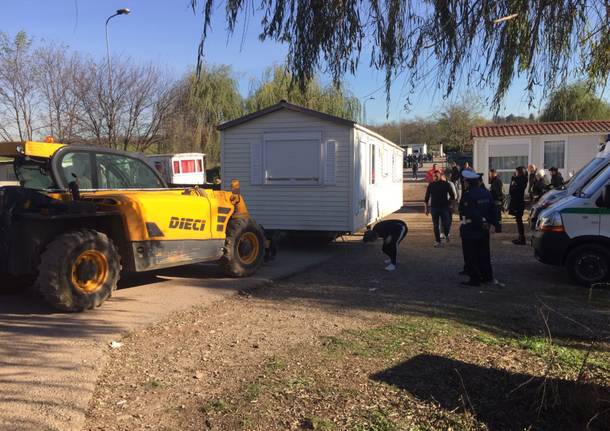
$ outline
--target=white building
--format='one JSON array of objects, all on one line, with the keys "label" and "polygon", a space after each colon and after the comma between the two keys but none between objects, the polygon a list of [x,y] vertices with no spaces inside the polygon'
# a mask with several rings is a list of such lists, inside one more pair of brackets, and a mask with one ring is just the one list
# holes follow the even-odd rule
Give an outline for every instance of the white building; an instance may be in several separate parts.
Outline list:
[{"label": "white building", "polygon": [[201,153],[179,153],[175,154],[170,154],[150,155],[146,157],[148,161],[160,174],[168,184],[177,186],[192,185],[203,185],[206,183],[205,160],[205,154]]},{"label": "white building", "polygon": [[229,189],[232,178],[240,179],[242,193],[253,216],[266,230],[313,231],[339,233],[354,232],[401,208],[403,203],[403,149],[379,135],[351,121],[301,107],[283,101],[270,107],[219,126],[221,133],[221,173],[223,189]]},{"label": "white building", "polygon": [[428,148],[426,143],[421,143],[419,144],[413,144],[409,145],[409,148],[411,148],[411,154],[416,155],[424,155],[428,154]]},{"label": "white building", "polygon": [[470,130],[473,141],[473,164],[476,171],[484,174],[484,179],[488,178],[489,169],[495,168],[506,186],[510,183],[510,179],[516,167],[535,164],[538,169],[543,168],[547,170],[552,167],[557,167],[566,180],[586,163],[594,157],[610,132],[610,121],[568,121],[560,122],[509,124],[494,124],[475,127]]}]

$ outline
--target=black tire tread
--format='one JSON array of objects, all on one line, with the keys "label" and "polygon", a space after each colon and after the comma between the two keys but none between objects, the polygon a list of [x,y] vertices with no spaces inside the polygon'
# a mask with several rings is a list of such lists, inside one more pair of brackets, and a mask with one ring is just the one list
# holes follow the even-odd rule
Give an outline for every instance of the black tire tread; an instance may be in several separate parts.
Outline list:
[{"label": "black tire tread", "polygon": [[[571,250],[568,254],[565,261],[568,272],[573,281],[583,286],[590,287],[589,283],[585,281],[580,279],[577,274],[573,270],[573,266],[571,263],[574,258],[585,249],[592,248],[598,250],[604,255],[608,265],[610,266],[610,252],[607,248],[602,245],[598,244],[584,244],[576,247]],[[604,280],[600,280],[599,282],[608,281],[610,274],[607,274]]]},{"label": "black tire tread", "polygon": [[[225,273],[233,277],[246,277],[253,274],[262,264],[264,259],[265,243],[263,230],[251,217],[234,217],[228,223],[227,228],[225,246],[225,253],[220,262],[221,267]],[[261,243],[260,248],[259,255],[255,263],[246,267],[239,260],[235,255],[236,251],[236,243],[237,239],[241,233],[248,230],[256,233]]]},{"label": "black tire tread", "polygon": [[[90,229],[78,229],[61,234],[48,244],[41,256],[41,261],[36,282],[37,289],[48,303],[55,308],[64,311],[81,311],[99,306],[109,297],[116,288],[121,269],[119,254],[112,241],[103,233]],[[91,240],[102,243],[106,247],[111,258],[108,261],[111,272],[117,275],[115,280],[111,282],[109,289],[103,289],[91,295],[74,295],[72,291],[62,287],[60,270],[67,252],[74,248],[75,244],[80,244]]]}]

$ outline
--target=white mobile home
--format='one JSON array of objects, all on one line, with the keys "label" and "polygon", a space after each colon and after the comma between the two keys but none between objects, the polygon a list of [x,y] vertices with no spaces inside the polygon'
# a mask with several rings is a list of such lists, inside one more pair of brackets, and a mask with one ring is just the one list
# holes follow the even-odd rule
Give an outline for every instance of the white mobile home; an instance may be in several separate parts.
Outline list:
[{"label": "white mobile home", "polygon": [[558,168],[566,180],[597,154],[610,131],[610,121],[567,121],[561,122],[511,124],[494,124],[475,127],[470,131],[473,142],[473,164],[476,171],[484,173],[484,179],[488,178],[489,169],[493,168],[497,170],[503,182],[507,187],[516,167],[534,164],[538,169],[543,168],[547,170],[552,167]]},{"label": "white mobile home", "polygon": [[180,153],[176,154],[170,154],[150,155],[146,157],[148,161],[160,174],[168,184],[177,186],[190,185],[203,185],[206,183],[205,160],[205,154],[201,153]]},{"label": "white mobile home", "polygon": [[231,178],[240,180],[242,193],[253,216],[266,230],[307,231],[338,233],[355,232],[401,208],[403,203],[402,169],[404,150],[392,142],[352,121],[308,109],[283,101],[268,108],[218,126],[221,133],[221,173],[223,189],[230,189]]}]

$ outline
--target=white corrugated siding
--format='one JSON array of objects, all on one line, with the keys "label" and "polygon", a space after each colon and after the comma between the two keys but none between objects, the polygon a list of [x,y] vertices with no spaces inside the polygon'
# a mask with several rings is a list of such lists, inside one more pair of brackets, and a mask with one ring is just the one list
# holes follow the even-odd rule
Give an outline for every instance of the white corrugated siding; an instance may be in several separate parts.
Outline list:
[{"label": "white corrugated siding", "polygon": [[[353,219],[352,231],[359,230],[370,224],[399,210],[403,204],[403,163],[404,151],[396,146],[391,145],[367,131],[360,129],[355,129],[355,140],[357,147],[356,156],[361,156],[360,163],[362,167],[362,172],[354,172],[355,198],[352,211]],[[373,145],[376,151],[375,183],[371,184],[370,146]],[[387,150],[389,159],[385,159],[384,155]],[[366,146],[361,149],[362,144]]]},{"label": "white corrugated siding", "polygon": [[[350,206],[350,127],[285,109],[277,111],[228,129],[222,132],[222,188],[229,191],[231,179],[236,178],[240,180],[242,193],[250,212],[257,221],[267,229],[338,231],[349,231],[351,227]],[[264,133],[299,133],[320,131],[322,135],[322,143],[332,140],[336,141],[336,162],[335,185],[296,186],[288,185],[251,185],[250,143],[263,143]]]}]

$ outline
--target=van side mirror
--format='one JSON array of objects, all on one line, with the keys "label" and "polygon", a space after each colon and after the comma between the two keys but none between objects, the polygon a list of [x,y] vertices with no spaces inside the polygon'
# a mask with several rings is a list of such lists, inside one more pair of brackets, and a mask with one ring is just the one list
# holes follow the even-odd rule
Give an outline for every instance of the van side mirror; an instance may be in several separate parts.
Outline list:
[{"label": "van side mirror", "polygon": [[605,186],[600,197],[600,205],[597,205],[604,208],[610,208],[610,183],[609,185],[605,185]]}]

